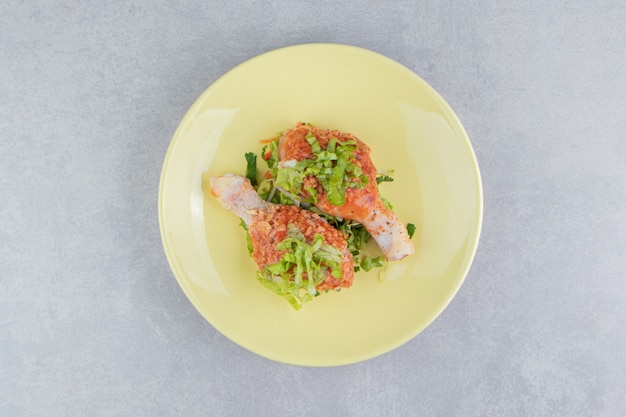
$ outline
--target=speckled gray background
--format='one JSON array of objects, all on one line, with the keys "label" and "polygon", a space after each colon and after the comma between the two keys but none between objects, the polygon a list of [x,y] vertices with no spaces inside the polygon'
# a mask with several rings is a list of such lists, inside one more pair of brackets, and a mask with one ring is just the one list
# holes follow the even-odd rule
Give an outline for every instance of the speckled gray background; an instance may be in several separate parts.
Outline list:
[{"label": "speckled gray background", "polygon": [[[626,416],[626,24],[626,4],[622,0],[501,2],[493,1],[388,2],[196,1],[8,1],[0,6],[0,416]],[[227,70],[253,56],[278,47],[312,41],[346,43],[378,51],[411,68],[436,88],[457,112],[472,139],[482,171],[485,196],[484,227],[476,259],[463,287],[446,311],[423,333],[395,351],[362,363],[337,368],[313,369],[278,364],[242,349],[214,330],[187,301],[170,271],[160,243],[156,202],[161,164],[170,139],[184,113],[203,90]]]}]

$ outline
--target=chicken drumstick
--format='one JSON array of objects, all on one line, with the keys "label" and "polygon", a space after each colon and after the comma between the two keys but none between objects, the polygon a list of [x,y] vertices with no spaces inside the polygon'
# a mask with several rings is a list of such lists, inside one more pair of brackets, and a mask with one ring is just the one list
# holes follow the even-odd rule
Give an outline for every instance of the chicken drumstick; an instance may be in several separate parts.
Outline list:
[{"label": "chicken drumstick", "polygon": [[301,161],[317,159],[331,146],[336,149],[343,143],[355,144],[350,163],[352,167],[351,178],[346,182],[347,186],[339,190],[345,195],[338,198],[328,192],[337,194],[315,175],[307,175],[302,182],[299,194],[309,199],[315,193],[314,205],[320,210],[330,215],[356,221],[364,225],[377,243],[387,260],[399,260],[415,252],[405,226],[390,209],[386,207],[380,196],[376,181],[376,169],[370,158],[370,148],[353,135],[334,130],[326,130],[299,122],[295,127],[286,131],[280,138],[278,147],[279,159],[278,168],[293,168]]},{"label": "chicken drumstick", "polygon": [[[243,220],[247,226],[252,248],[252,257],[261,272],[260,281],[267,286],[274,286],[277,293],[276,284],[288,288],[289,284],[282,281],[284,277],[276,272],[285,262],[287,252],[293,252],[292,263],[287,263],[285,276],[308,281],[306,290],[313,292],[312,297],[318,291],[350,287],[354,278],[354,263],[353,258],[347,247],[347,243],[339,231],[334,228],[316,213],[293,206],[273,204],[264,201],[260,198],[248,179],[238,175],[229,174],[223,176],[210,178],[211,192],[224,207],[233,212]],[[299,291],[293,290],[295,294],[279,294],[287,297],[294,307],[299,308],[301,301]],[[311,255],[314,263],[317,258],[320,267],[317,271],[309,269],[312,260],[307,258],[308,262],[301,262],[293,257]],[[304,244],[307,248],[309,255],[296,247]],[[295,242],[293,251],[290,245],[296,239],[302,243]],[[298,274],[298,267],[304,269]]]}]

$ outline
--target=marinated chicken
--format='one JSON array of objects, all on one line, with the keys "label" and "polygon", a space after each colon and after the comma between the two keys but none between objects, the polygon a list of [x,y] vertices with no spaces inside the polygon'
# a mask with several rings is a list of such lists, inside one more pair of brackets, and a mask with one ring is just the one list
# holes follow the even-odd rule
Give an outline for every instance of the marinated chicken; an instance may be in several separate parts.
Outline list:
[{"label": "marinated chicken", "polygon": [[[316,213],[293,206],[268,203],[260,198],[248,179],[238,175],[229,174],[219,177],[210,177],[211,193],[224,207],[240,217],[247,226],[252,250],[252,257],[260,271],[259,280],[270,289],[288,299],[295,308],[300,308],[303,299],[307,301],[319,291],[351,287],[354,277],[354,261],[342,234]],[[295,282],[284,282],[285,277]],[[299,285],[298,279],[305,284]]]},{"label": "marinated chicken", "polygon": [[[286,131],[280,138],[278,146],[278,170],[289,169],[303,165],[303,161],[319,160],[323,158],[332,158],[332,164],[305,171],[306,175],[296,186],[299,190],[298,194],[305,198],[311,199],[313,204],[320,210],[330,215],[356,221],[362,224],[373,237],[387,260],[399,260],[414,253],[414,249],[405,226],[381,199],[376,181],[377,171],[370,157],[370,148],[353,135],[335,130],[326,130],[299,122],[295,127]],[[337,157],[342,145],[349,146],[350,155],[346,158]],[[343,180],[343,186],[337,186],[338,180]],[[337,167],[341,164],[342,171],[337,172]],[[333,153],[329,156],[328,150],[332,147]],[[343,178],[334,178],[341,174]]]}]

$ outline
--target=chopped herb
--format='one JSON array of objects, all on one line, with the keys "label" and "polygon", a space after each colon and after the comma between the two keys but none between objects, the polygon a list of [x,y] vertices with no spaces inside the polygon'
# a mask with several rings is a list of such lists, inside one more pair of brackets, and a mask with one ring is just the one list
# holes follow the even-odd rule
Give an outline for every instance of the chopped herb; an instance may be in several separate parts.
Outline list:
[{"label": "chopped herb", "polygon": [[412,238],[416,230],[416,226],[414,224],[410,223],[408,223],[407,226],[406,226],[409,237],[410,238]]},{"label": "chopped herb", "polygon": [[377,175],[376,179],[377,185],[379,185],[384,182],[393,182],[394,180],[393,176],[394,174],[394,170],[384,170],[380,171],[380,169],[377,173]]},{"label": "chopped herb", "polygon": [[378,176],[376,179],[376,181],[378,185],[382,183],[383,182],[393,182],[394,180],[394,178],[390,176],[386,175],[381,175],[383,176]]},{"label": "chopped herb", "polygon": [[257,164],[256,162],[257,158],[256,154],[251,152],[245,153],[245,158],[247,163],[246,176],[250,181],[253,186],[257,186]]},{"label": "chopped herb", "polygon": [[276,139],[272,141],[267,145],[263,147],[261,153],[272,175],[275,176],[275,172],[278,168],[278,147],[279,141],[277,137]]}]

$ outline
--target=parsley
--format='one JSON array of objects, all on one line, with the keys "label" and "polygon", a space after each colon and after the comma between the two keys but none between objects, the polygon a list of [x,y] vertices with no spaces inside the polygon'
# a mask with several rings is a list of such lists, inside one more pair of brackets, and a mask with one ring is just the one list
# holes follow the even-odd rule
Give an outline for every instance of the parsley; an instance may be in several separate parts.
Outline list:
[{"label": "parsley", "polygon": [[[275,185],[292,194],[301,195],[304,179],[308,176],[315,177],[326,193],[326,197],[331,204],[338,206],[345,204],[346,200],[345,195],[348,188],[363,188],[368,182],[368,178],[363,173],[355,158],[354,153],[358,148],[357,143],[352,140],[340,142],[335,138],[331,138],[324,150],[317,139],[310,131],[305,138],[311,147],[314,157],[296,162],[293,166],[278,167],[277,146],[278,141],[271,142],[269,152],[263,154],[268,155],[266,159],[271,176],[275,178]],[[310,203],[317,203],[317,190],[310,187],[305,189],[309,197],[303,200]]]},{"label": "parsley", "polygon": [[247,163],[246,174],[246,178],[248,178],[253,186],[257,186],[257,162],[256,164],[257,157],[255,153],[249,152],[245,154],[245,158]]},{"label": "parsley", "polygon": [[381,175],[383,176],[378,176],[376,179],[377,184],[379,185],[383,182],[390,182],[394,181],[394,178],[390,176],[386,175]]},{"label": "parsley", "polygon": [[378,170],[376,179],[377,185],[379,185],[384,182],[393,182],[394,180],[393,176],[394,174],[394,170],[382,170],[384,171],[379,171]]},{"label": "parsley", "polygon": [[412,238],[416,230],[416,226],[414,224],[410,223],[408,223],[406,227],[407,229],[408,234],[410,239]]}]

